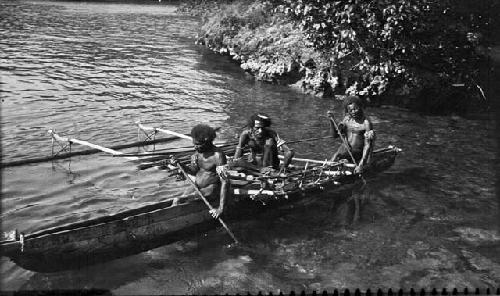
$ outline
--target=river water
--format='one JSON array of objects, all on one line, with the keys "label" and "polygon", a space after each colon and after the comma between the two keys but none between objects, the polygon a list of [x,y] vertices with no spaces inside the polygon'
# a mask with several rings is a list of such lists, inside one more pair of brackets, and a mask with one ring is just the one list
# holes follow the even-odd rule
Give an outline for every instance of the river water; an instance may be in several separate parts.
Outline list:
[{"label": "river water", "polygon": [[[279,218],[242,221],[229,225],[235,233],[253,251],[228,249],[229,238],[221,229],[133,256],[80,269],[51,273],[39,273],[22,269],[3,256],[0,261],[2,290],[103,288],[118,294],[197,294],[329,290],[345,288],[389,288],[496,287],[500,285],[500,235],[495,229],[497,214],[493,170],[496,148],[493,120],[470,120],[457,117],[431,117],[393,108],[368,108],[367,112],[377,132],[377,146],[395,145],[404,149],[391,169],[371,179],[362,191],[352,192],[364,201],[360,220],[351,224],[350,204],[335,207],[327,200],[296,209]],[[184,133],[197,123],[208,123],[219,128],[218,140],[233,141],[251,113],[263,110],[272,116],[275,129],[289,140],[328,135],[325,111],[332,108],[340,117],[340,104],[331,100],[309,97],[285,87],[258,83],[230,60],[194,44],[198,19],[177,14],[175,6],[130,3],[3,1],[0,5],[2,162],[50,155],[52,144],[46,130],[107,146],[136,141],[138,136],[135,121]],[[2,231],[17,229],[27,232],[108,214],[158,201],[180,193],[187,185],[176,183],[164,172],[156,169],[138,171],[134,163],[99,154],[58,161],[2,169]],[[294,146],[298,157],[325,158],[338,143],[324,140]],[[164,147],[190,145],[181,139]]]}]

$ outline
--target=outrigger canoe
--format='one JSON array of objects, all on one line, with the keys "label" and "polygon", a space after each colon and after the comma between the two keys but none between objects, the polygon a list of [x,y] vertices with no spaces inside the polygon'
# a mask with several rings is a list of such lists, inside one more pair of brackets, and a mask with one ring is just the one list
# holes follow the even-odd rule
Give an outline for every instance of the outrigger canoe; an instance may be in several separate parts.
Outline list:
[{"label": "outrigger canoe", "polygon": [[[26,269],[42,272],[47,272],[75,268],[135,254],[202,233],[218,225],[208,212],[207,207],[200,198],[192,197],[172,198],[172,199],[130,210],[81,222],[67,224],[31,233],[20,233],[14,230],[0,244],[2,255],[8,257],[18,265]],[[225,211],[224,221],[235,221],[266,212],[272,209],[287,209],[298,202],[315,198],[335,198],[337,193],[344,190],[352,190],[360,175],[354,173],[352,165],[340,162],[336,163],[309,160],[305,163],[294,161],[290,173],[273,175],[251,174],[235,170],[229,170],[232,195]],[[365,176],[378,173],[387,169],[393,165],[399,148],[391,146],[374,151],[369,165],[363,174]],[[211,200],[212,205],[218,204],[218,200]]]}]

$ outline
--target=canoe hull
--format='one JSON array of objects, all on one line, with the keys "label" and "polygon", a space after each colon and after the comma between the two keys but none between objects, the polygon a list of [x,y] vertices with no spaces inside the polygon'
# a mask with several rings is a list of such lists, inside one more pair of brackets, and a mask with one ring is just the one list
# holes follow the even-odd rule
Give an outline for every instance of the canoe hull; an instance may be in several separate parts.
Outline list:
[{"label": "canoe hull", "polygon": [[[9,257],[18,265],[26,269],[42,272],[51,272],[61,270],[77,268],[135,254],[180,240],[202,234],[218,225],[209,213],[206,206],[200,199],[186,198],[166,201],[113,215],[82,222],[65,225],[26,235],[21,239],[14,241],[1,241],[0,246],[2,250],[2,255]],[[359,178],[353,175],[342,178],[340,183],[336,181],[326,182],[317,187],[296,189],[289,191],[286,196],[268,198],[265,203],[255,201],[247,196],[234,196],[228,205],[224,219],[228,221],[235,221],[274,211],[287,210],[302,201],[312,202],[316,199],[324,197],[341,196],[343,192],[350,192]],[[371,174],[385,170],[393,164],[397,151],[390,150],[375,155],[367,174]],[[215,206],[218,201],[212,201]]]},{"label": "canoe hull", "polygon": [[[65,231],[26,239],[21,251],[21,245],[17,243],[8,255],[12,261],[25,269],[40,272],[52,272],[69,269],[74,269],[136,254],[178,241],[195,237],[199,237],[219,225],[209,214],[205,204],[200,200],[195,200],[188,203],[184,209],[188,214],[169,219],[171,208],[158,209],[153,213],[146,213],[134,216],[126,219],[85,228]],[[272,203],[263,204],[250,201],[238,203],[239,210],[233,207],[227,209],[228,214],[223,218],[227,222],[255,218],[261,215],[277,215],[283,211],[288,211],[302,202],[312,203],[316,200],[325,196],[346,196],[353,190],[354,183],[326,191],[319,190],[309,191],[304,194],[298,193],[289,195],[287,201],[279,200]],[[304,199],[305,195],[318,194],[311,198]],[[163,214],[167,218],[160,218]],[[142,224],[148,220],[148,224]],[[176,209],[181,206],[177,205]]]}]

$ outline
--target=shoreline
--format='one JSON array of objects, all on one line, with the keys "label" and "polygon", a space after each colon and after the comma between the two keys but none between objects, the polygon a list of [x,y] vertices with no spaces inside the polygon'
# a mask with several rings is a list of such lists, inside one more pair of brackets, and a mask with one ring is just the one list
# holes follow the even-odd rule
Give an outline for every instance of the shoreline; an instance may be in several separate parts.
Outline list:
[{"label": "shoreline", "polygon": [[[428,82],[428,86],[408,87],[405,81],[370,75],[368,81],[365,73],[342,68],[331,61],[331,57],[322,54],[312,46],[305,31],[266,1],[217,1],[209,3],[200,0],[181,4],[177,11],[182,13],[200,17],[200,31],[196,38],[196,44],[202,45],[214,52],[225,56],[238,63],[243,70],[251,75],[257,80],[274,84],[285,85],[305,94],[328,99],[341,99],[347,95],[359,95],[370,106],[393,105],[428,115],[455,115],[466,116],[491,111],[490,103],[487,98],[491,96],[489,76],[491,71],[489,64],[480,64],[481,83],[485,85],[484,91],[478,84],[473,88],[463,83],[451,84],[447,86],[433,81],[434,73],[424,69],[418,73]],[[491,48],[486,48],[486,54],[492,54]]]}]

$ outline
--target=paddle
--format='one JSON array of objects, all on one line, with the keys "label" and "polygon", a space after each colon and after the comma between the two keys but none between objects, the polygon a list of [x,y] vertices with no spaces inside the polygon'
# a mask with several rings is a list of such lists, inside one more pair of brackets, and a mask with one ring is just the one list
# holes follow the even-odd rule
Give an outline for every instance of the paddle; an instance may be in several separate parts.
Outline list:
[{"label": "paddle", "polygon": [[[191,179],[183,168],[178,162],[177,166],[184,176],[189,182],[203,201],[206,204],[210,211],[214,210],[214,209],[210,203],[208,202],[192,179]],[[239,244],[239,242],[231,231],[228,227],[220,217],[216,218],[231,237],[234,240],[235,244]]]}]

